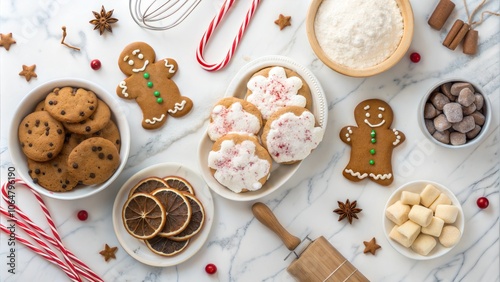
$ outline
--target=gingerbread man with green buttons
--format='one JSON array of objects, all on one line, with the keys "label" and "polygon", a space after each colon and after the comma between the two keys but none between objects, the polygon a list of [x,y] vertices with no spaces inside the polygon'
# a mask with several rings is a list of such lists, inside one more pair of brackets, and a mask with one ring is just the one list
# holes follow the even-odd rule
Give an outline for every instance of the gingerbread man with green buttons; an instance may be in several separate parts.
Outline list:
[{"label": "gingerbread man with green buttons", "polygon": [[117,87],[116,92],[119,97],[126,99],[135,99],[143,113],[142,126],[146,129],[155,129],[160,127],[167,121],[167,115],[174,117],[180,117],[185,115],[192,109],[193,104],[190,98],[182,96],[175,82],[171,80],[178,70],[177,62],[173,59],[169,58],[163,59],[155,62],[156,58],[155,52],[151,46],[143,42],[134,42],[125,47],[119,57],[118,64],[121,71],[128,76],[125,80],[121,81]]},{"label": "gingerbread man with green buttons", "polygon": [[390,128],[393,121],[393,112],[390,106],[386,102],[376,99],[372,99],[364,101],[357,105],[354,111],[355,120],[358,126],[347,126],[341,129],[339,136],[343,142],[351,146],[350,160],[343,172],[344,177],[355,182],[368,178],[377,183],[386,186],[391,184],[394,178],[391,161],[393,149],[402,144],[405,140],[405,135],[401,132],[395,129]]}]

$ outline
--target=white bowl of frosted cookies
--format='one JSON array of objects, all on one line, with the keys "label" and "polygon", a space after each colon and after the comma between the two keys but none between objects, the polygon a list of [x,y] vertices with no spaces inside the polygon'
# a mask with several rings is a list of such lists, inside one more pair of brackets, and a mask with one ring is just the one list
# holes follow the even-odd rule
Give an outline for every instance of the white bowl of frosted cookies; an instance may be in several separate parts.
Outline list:
[{"label": "white bowl of frosted cookies", "polygon": [[224,96],[212,107],[207,132],[200,142],[199,149],[199,162],[204,179],[212,190],[224,198],[237,201],[251,201],[267,195],[275,191],[285,183],[298,169],[302,160],[308,157],[321,142],[326,126],[328,112],[325,95],[318,81],[308,69],[287,57],[279,56],[266,56],[255,60],[247,64],[235,75]]},{"label": "white bowl of frosted cookies", "polygon": [[464,230],[464,215],[460,202],[450,190],[438,183],[425,180],[420,180],[407,183],[395,190],[386,204],[383,217],[384,231],[387,239],[393,248],[400,253],[409,258],[417,260],[425,260],[437,258],[447,253],[459,243]]},{"label": "white bowl of frosted cookies", "polygon": [[9,142],[9,149],[16,173],[28,185],[41,194],[55,199],[72,200],[86,197],[105,189],[113,182],[124,167],[128,157],[130,142],[130,133],[127,120],[118,101],[103,88],[89,81],[73,78],[63,78],[47,82],[35,88],[25,95],[16,110],[11,122]]}]

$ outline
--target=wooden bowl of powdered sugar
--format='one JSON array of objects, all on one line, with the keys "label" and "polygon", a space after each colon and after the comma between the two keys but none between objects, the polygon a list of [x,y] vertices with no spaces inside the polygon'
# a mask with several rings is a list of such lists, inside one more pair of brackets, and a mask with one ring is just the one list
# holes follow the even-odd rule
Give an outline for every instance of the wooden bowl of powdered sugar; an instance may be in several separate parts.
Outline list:
[{"label": "wooden bowl of powdered sugar", "polygon": [[407,51],[412,41],[414,24],[413,19],[413,12],[409,0],[313,0],[309,9],[306,22],[306,28],[309,41],[313,50],[320,60],[332,69],[342,74],[354,77],[368,77],[384,72],[400,61]]}]

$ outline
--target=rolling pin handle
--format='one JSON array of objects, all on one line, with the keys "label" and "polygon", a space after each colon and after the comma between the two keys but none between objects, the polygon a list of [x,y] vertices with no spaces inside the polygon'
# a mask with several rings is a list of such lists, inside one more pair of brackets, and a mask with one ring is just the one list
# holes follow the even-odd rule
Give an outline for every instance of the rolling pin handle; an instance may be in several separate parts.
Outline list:
[{"label": "rolling pin handle", "polygon": [[258,220],[276,234],[282,241],[289,250],[293,251],[301,242],[301,241],[298,237],[294,236],[287,231],[279,222],[273,213],[268,206],[260,202],[256,202],[252,207],[252,211],[256,219]]}]

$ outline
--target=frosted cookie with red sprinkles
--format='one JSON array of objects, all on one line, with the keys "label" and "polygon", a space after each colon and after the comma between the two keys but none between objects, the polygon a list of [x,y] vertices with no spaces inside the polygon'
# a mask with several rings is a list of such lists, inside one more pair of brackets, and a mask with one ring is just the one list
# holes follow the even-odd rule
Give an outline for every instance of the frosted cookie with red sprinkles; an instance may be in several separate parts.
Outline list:
[{"label": "frosted cookie with red sprinkles", "polygon": [[260,145],[256,137],[248,134],[227,134],[215,142],[208,156],[208,166],[215,179],[221,184],[236,193],[260,190],[267,180],[271,171],[272,164],[272,160],[265,148]]},{"label": "frosted cookie with red sprinkles", "polygon": [[221,137],[229,133],[248,133],[256,135],[260,130],[263,124],[260,112],[254,105],[242,99],[232,97],[228,97],[221,100],[213,107],[210,118],[210,121],[207,132],[211,140],[215,141]]},{"label": "frosted cookie with red sprinkles", "polygon": [[260,111],[265,121],[278,109],[282,107],[289,106],[310,107],[311,99],[311,92],[306,82],[294,71],[277,66],[263,69],[258,72],[251,77],[247,84],[248,90],[245,99],[256,106]]},{"label": "frosted cookie with red sprinkles", "polygon": [[275,162],[283,164],[291,164],[304,159],[317,147],[322,140],[324,133],[324,129],[316,125],[316,121],[314,115],[308,110],[303,107],[285,107],[278,110],[267,120],[261,138],[263,144]]}]

